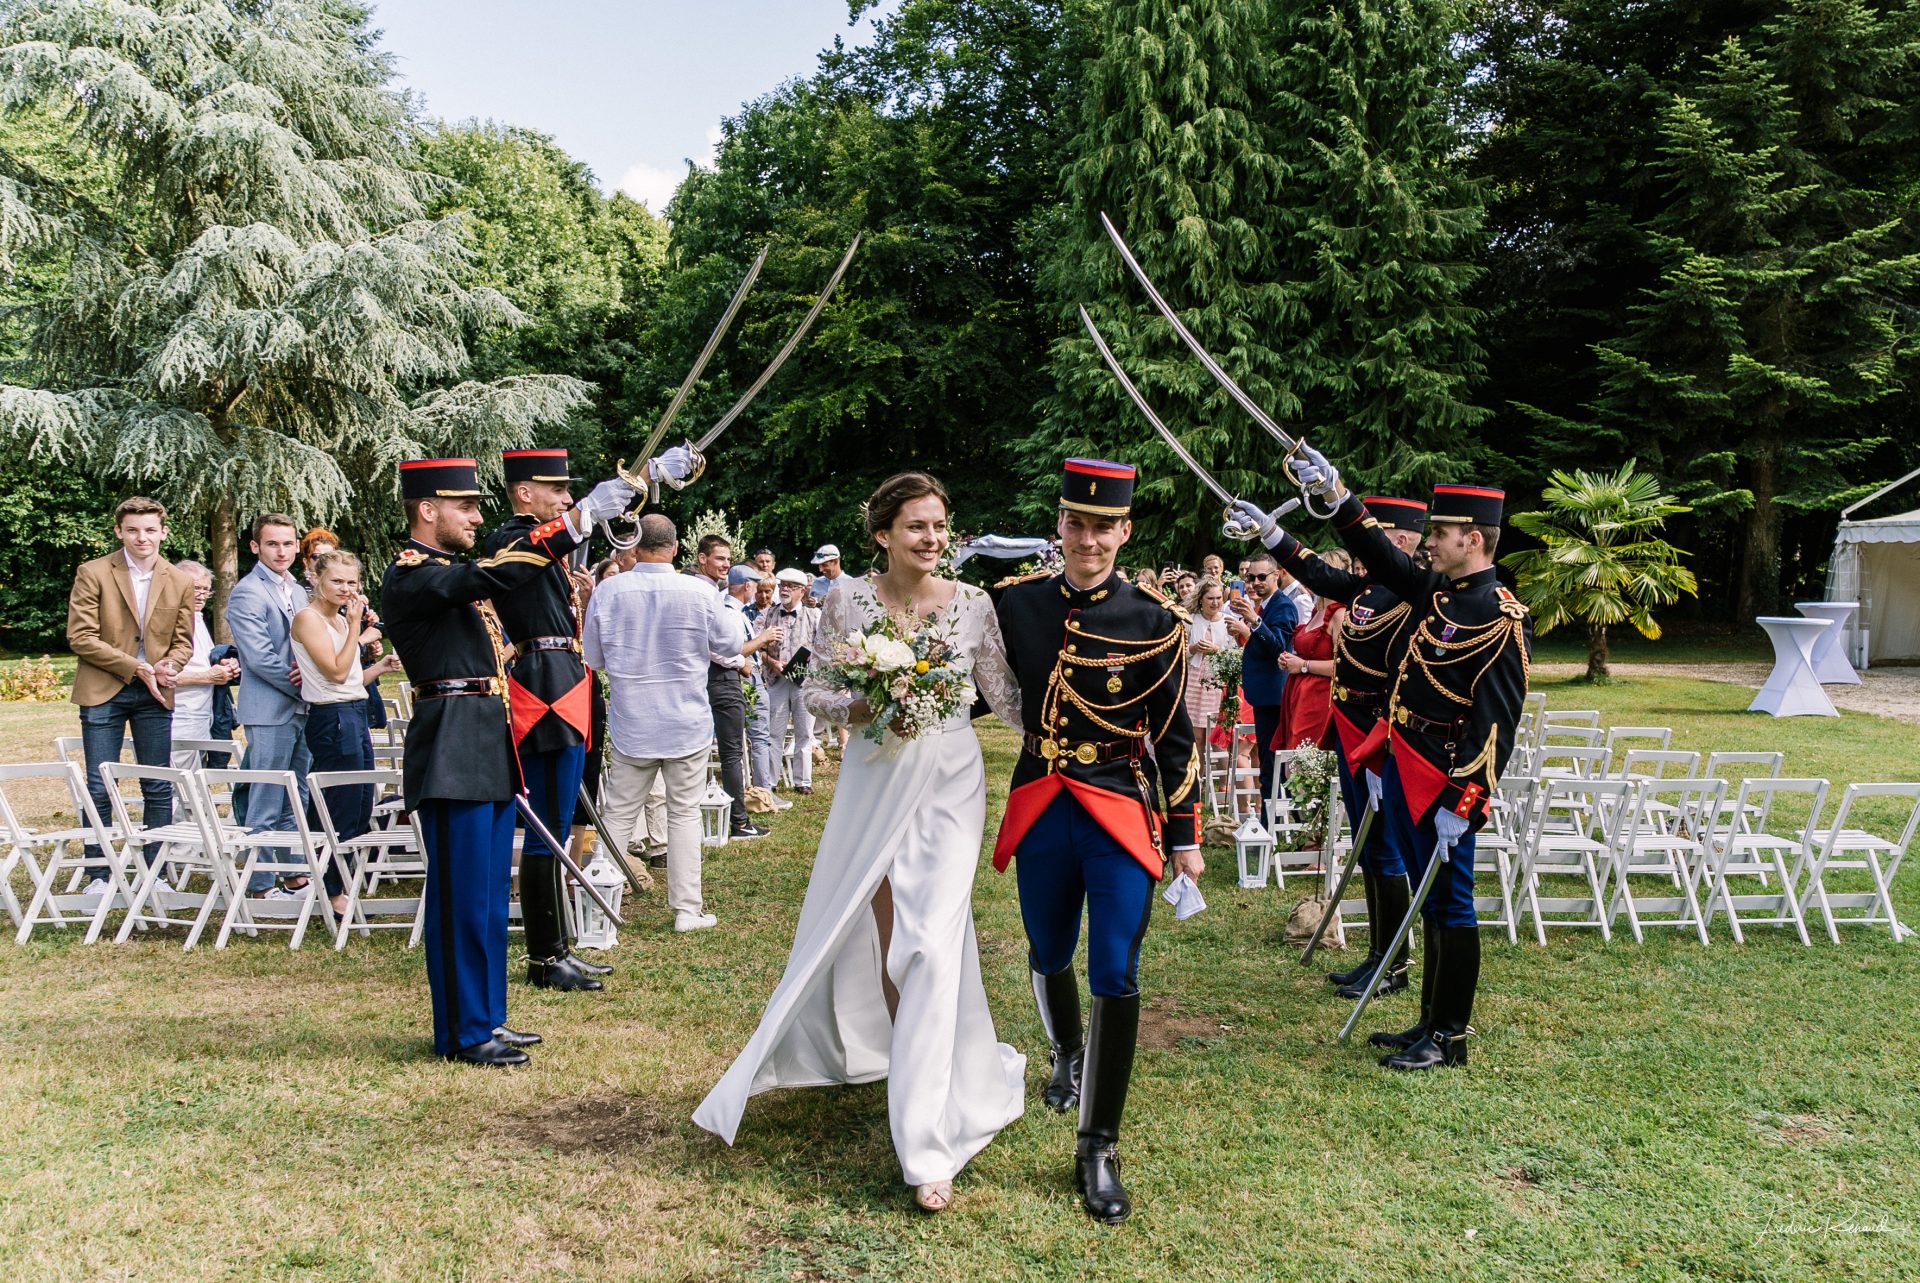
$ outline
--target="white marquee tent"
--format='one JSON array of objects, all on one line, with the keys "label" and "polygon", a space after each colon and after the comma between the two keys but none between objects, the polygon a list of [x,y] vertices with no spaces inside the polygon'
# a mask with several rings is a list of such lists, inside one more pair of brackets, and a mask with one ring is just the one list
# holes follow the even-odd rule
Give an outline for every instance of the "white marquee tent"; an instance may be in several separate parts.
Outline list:
[{"label": "white marquee tent", "polygon": [[[1875,663],[1920,662],[1920,509],[1889,517],[1857,521],[1843,519],[1838,528],[1829,571],[1828,600],[1856,600],[1861,604],[1851,648],[1855,665],[1863,669]],[[1848,509],[1846,516],[1878,494]]]}]

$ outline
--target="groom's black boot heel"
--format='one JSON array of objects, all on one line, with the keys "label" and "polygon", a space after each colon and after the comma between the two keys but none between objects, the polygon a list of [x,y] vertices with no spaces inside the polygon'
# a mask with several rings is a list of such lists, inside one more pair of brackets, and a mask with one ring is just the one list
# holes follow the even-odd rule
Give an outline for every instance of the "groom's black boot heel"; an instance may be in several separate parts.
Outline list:
[{"label": "groom's black boot heel", "polygon": [[1117,1156],[1118,1131],[1124,1109],[1137,1039],[1140,997],[1137,992],[1123,997],[1093,997],[1076,1148],[1076,1186],[1088,1214],[1105,1223],[1123,1222],[1131,1213],[1131,1199],[1120,1179]]},{"label": "groom's black boot heel", "polygon": [[1079,1104],[1085,1047],[1082,1032],[1078,984],[1073,971],[1070,967],[1052,975],[1031,972],[1034,993],[1042,1024],[1050,1045],[1051,1076],[1042,1093],[1044,1104],[1062,1114],[1071,1111]]}]

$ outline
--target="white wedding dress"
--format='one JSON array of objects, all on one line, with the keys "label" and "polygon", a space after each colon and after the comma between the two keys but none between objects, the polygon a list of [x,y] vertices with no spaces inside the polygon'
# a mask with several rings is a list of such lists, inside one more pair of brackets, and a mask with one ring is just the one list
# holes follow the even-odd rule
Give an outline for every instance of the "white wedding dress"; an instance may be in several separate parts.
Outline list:
[{"label": "white wedding dress", "polygon": [[[965,708],[935,730],[906,742],[889,733],[876,745],[859,733],[850,735],[786,969],[751,1040],[692,1116],[695,1123],[732,1144],[749,1097],[772,1088],[858,1083],[887,1078],[891,1133],[905,1180],[915,1186],[951,1178],[1004,1127],[1023,1113],[1025,1057],[997,1039],[981,978],[971,902],[985,819],[985,776],[979,745]],[[1000,717],[1018,727],[1021,705],[991,602],[981,589],[962,584],[941,618],[977,688]],[[817,648],[823,653],[847,633],[868,628],[885,613],[868,580],[853,576],[837,585],[825,604]],[[870,902],[883,878],[890,880],[894,922],[885,967],[898,992],[897,1017],[890,1024],[881,979],[880,941]],[[803,687],[808,709],[834,723],[845,722],[853,696],[810,679]]]}]

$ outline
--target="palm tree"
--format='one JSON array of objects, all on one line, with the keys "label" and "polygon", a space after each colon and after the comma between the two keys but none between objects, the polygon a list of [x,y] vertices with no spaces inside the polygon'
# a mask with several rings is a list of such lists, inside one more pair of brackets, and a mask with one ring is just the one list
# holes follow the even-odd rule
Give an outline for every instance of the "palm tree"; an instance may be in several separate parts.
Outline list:
[{"label": "palm tree", "polygon": [[1679,563],[1683,553],[1656,535],[1668,517],[1690,511],[1663,491],[1657,478],[1637,473],[1630,460],[1614,474],[1555,471],[1542,496],[1549,510],[1516,514],[1510,520],[1517,529],[1541,541],[1542,547],[1513,553],[1502,560],[1516,575],[1516,592],[1535,615],[1537,634],[1571,621],[1584,621],[1588,636],[1587,682],[1609,682],[1607,629],[1628,622],[1644,637],[1657,640],[1662,630],[1650,611],[1698,591],[1694,573]]}]

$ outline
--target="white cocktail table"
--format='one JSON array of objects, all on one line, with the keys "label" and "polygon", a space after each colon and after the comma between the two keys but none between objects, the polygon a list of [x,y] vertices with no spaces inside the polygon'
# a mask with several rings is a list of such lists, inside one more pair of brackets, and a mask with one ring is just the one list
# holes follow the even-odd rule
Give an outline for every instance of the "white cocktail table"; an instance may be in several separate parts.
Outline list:
[{"label": "white cocktail table", "polygon": [[1798,617],[1759,617],[1756,621],[1767,633],[1775,649],[1776,663],[1768,679],[1749,706],[1749,711],[1762,711],[1777,716],[1821,716],[1838,717],[1838,713],[1814,675],[1812,660],[1814,648],[1820,637],[1833,629],[1833,620]]},{"label": "white cocktail table", "polygon": [[1858,602],[1822,601],[1794,603],[1802,615],[1812,619],[1830,619],[1834,626],[1816,640],[1811,659],[1815,678],[1823,684],[1862,684],[1862,680],[1847,657],[1844,641],[1848,632],[1848,620],[1859,607]]}]

